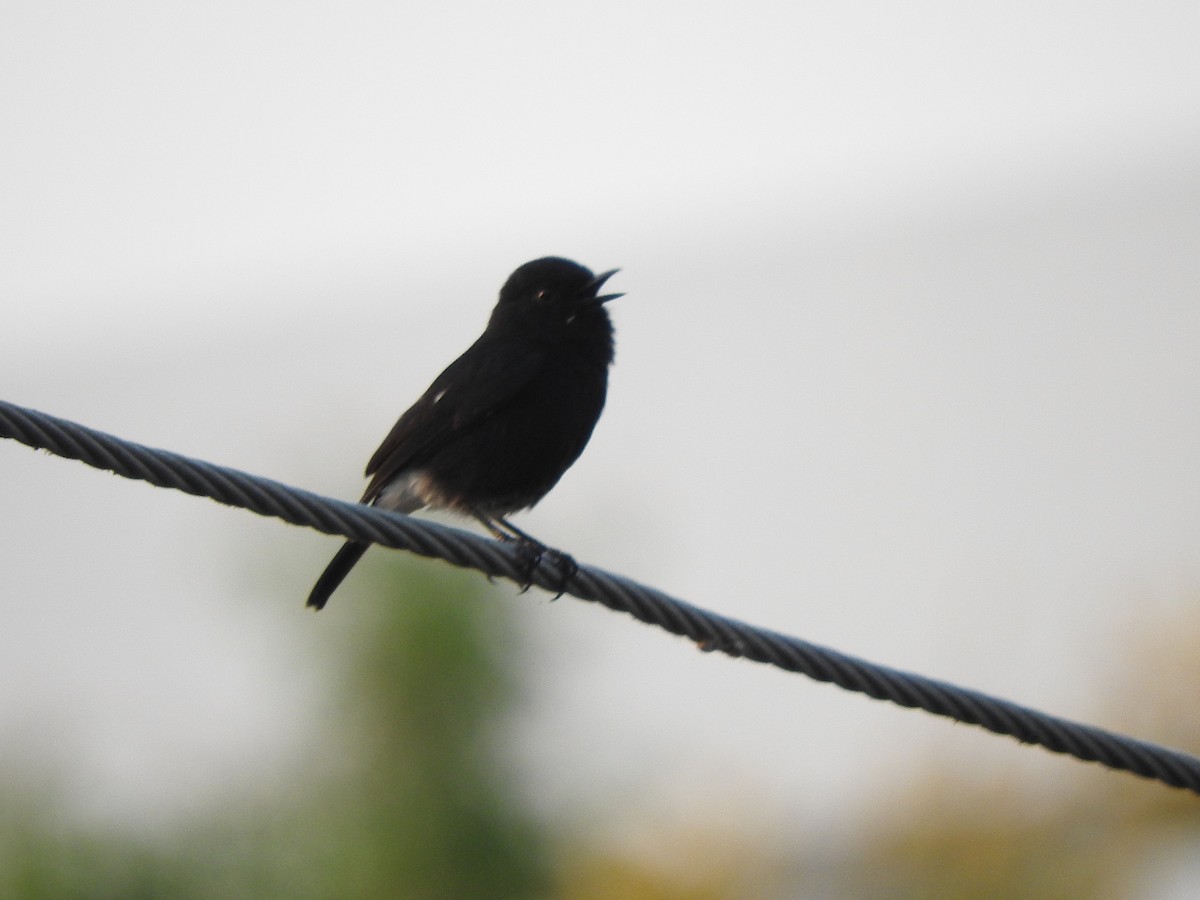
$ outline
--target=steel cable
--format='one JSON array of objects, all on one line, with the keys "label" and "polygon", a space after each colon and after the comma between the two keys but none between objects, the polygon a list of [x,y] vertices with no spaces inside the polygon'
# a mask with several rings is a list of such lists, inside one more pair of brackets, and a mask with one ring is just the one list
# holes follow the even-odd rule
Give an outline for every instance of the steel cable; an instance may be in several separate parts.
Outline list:
[{"label": "steel cable", "polygon": [[1080,759],[1131,773],[1200,794],[1200,760],[1192,755],[1081,723],[1054,717],[1012,702],[911,673],[882,666],[811,643],[706,611],[623,577],[584,565],[565,583],[553,559],[547,555],[529,574],[528,561],[507,545],[459,529],[330,498],[247,473],[130,442],[63,419],[0,401],[0,436],[130,478],[200,496],[330,534],[409,551],[522,583],[531,574],[533,584],[602,605],[696,642],[701,649],[764,663],[905,707],[916,708]]}]

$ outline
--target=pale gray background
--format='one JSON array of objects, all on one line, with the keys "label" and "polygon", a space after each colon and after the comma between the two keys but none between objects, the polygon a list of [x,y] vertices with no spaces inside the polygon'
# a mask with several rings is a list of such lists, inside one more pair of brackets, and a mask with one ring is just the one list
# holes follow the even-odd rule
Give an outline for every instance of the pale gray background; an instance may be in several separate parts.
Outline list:
[{"label": "pale gray background", "polygon": [[[135,439],[352,499],[363,464],[396,416],[481,329],[500,283],[519,262],[551,252],[599,269],[616,267],[618,350],[608,409],[583,460],[522,526],[578,556],[731,615],[1078,718],[1096,718],[1115,673],[1139,663],[1131,623],[1195,616],[1200,532],[1200,8],[1194,2],[408,4],[404,3],[10,4],[0,13],[0,382],[8,399]],[[270,782],[276,759],[303,756],[320,730],[324,621],[301,605],[335,541],[0,442],[0,753],[13,765],[67,779],[75,813],[141,830]],[[528,664],[535,705],[513,731],[534,799],[551,811],[592,806],[628,840],[642,819],[742,813],[766,830],[837,829],[936,759],[971,781],[1017,768],[1050,792],[1079,766],[990,736],[692,648],[616,615],[535,594],[512,601],[536,650]],[[326,616],[354,616],[354,602],[338,598]]]}]

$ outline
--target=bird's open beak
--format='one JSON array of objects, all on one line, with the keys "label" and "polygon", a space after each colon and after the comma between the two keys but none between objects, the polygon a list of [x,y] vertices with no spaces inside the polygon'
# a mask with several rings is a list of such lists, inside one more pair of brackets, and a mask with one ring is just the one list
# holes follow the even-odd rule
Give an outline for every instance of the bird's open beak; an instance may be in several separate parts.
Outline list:
[{"label": "bird's open beak", "polygon": [[595,301],[602,304],[625,295],[622,293],[615,293],[603,295],[599,295],[599,291],[607,280],[621,270],[614,269],[596,275],[588,284],[588,289],[596,291]]}]

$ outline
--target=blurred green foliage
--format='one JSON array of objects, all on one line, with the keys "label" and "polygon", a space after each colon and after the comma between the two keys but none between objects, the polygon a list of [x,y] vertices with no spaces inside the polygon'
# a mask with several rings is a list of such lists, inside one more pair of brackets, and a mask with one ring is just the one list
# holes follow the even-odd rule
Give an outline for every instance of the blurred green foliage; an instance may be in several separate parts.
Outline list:
[{"label": "blurred green foliage", "polygon": [[[527,898],[547,895],[550,876],[545,835],[523,808],[498,733],[515,702],[520,649],[502,603],[484,599],[485,585],[477,575],[421,563],[389,565],[364,566],[359,589],[338,597],[351,632],[326,677],[335,685],[329,733],[338,736],[309,770],[294,772],[291,791],[281,796],[247,798],[242,808],[223,808],[215,821],[193,821],[182,831],[151,842],[97,834],[54,814],[53,790],[21,796],[11,785],[0,786],[0,895],[14,900],[90,898],[423,898]],[[355,603],[355,593],[378,601]],[[333,636],[340,630],[325,614]]]},{"label": "blurred green foliage", "polygon": [[[1188,794],[1059,759],[1064,778],[1052,784],[1018,774],[988,782],[969,760],[914,762],[912,777],[886,801],[866,804],[871,818],[836,844],[792,838],[754,827],[754,801],[730,782],[738,814],[713,803],[710,814],[683,821],[664,818],[640,796],[615,798],[603,821],[546,823],[529,813],[518,767],[509,758],[505,730],[519,705],[522,643],[511,618],[510,586],[494,597],[478,574],[377,553],[319,621],[320,644],[338,651],[314,662],[330,692],[321,739],[304,762],[290,762],[280,785],[206,812],[167,834],[134,837],[87,828],[63,813],[55,789],[10,771],[0,787],[0,899],[5,900],[175,900],[309,898],[448,900],[744,900],[854,900],[1134,898],[1159,875],[1156,860],[1191,859],[1168,850],[1200,843],[1200,802]],[[1166,696],[1162,683],[1195,684],[1200,678],[1196,630],[1175,624],[1143,631],[1141,661],[1103,693],[1122,710],[1137,712],[1128,729],[1182,747],[1197,747],[1200,720],[1145,698]],[[1110,710],[1100,719],[1120,723],[1122,714]]]}]

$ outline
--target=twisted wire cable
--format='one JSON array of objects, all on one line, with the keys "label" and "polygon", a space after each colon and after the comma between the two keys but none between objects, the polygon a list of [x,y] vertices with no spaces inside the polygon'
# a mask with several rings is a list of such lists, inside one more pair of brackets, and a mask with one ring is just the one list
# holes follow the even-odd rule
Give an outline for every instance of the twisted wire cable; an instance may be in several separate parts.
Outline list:
[{"label": "twisted wire cable", "polygon": [[[615,574],[583,565],[565,584],[555,563],[548,555],[532,572],[532,584],[602,605],[696,642],[701,649],[759,662],[909,708],[916,708],[1050,750],[1200,794],[1200,757],[1084,724],[1062,719],[1001,699],[926,677],[886,667],[796,638],[712,613]],[[0,436],[130,478],[204,497],[330,534],[408,551],[524,584],[530,576],[527,560],[503,543],[439,524],[315,494],[271,480],[163,450],[147,447],[74,423],[0,400]]]}]

